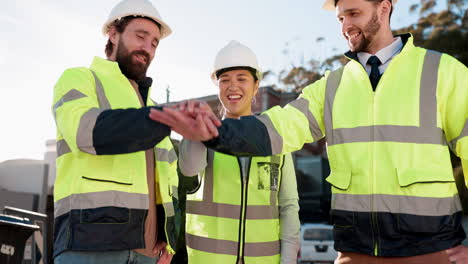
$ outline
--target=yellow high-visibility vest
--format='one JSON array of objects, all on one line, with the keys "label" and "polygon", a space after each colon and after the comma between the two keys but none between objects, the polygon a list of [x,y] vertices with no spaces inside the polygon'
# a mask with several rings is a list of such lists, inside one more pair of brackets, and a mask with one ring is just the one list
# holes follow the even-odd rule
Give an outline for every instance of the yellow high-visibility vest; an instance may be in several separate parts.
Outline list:
[{"label": "yellow high-visibility vest", "polygon": [[282,177],[282,168],[285,156],[255,157],[250,159],[248,175],[243,175],[239,161],[237,157],[208,150],[208,162],[207,167],[201,174],[201,180],[200,187],[194,193],[187,195],[186,214],[186,240],[189,263],[193,264],[204,263],[224,263],[267,264],[280,263],[280,232],[278,195]]},{"label": "yellow high-visibility vest", "polygon": [[[142,107],[138,97],[128,80],[120,71],[117,63],[95,57],[91,68],[75,68],[66,70],[55,87],[53,110],[57,126],[57,174],[54,190],[54,199],[56,224],[61,226],[56,238],[59,242],[56,251],[71,250],[112,250],[144,248],[144,225],[149,204],[146,160],[144,151],[115,155],[96,155],[92,147],[92,130],[99,114],[104,110],[113,109],[138,108]],[[171,142],[170,138],[166,137],[154,147],[155,162],[155,180],[156,203],[163,206],[165,213],[165,234],[168,241],[167,249],[174,254],[178,227],[176,223],[178,178],[177,171],[177,156]],[[148,97],[147,106],[154,106],[152,100]],[[88,145],[86,152],[79,148]]]},{"label": "yellow high-visibility vest", "polygon": [[468,69],[453,57],[413,46],[412,37],[408,34],[401,36],[406,43],[400,53],[394,57],[382,76],[374,93],[364,67],[355,58],[338,70],[326,73],[325,77],[304,89],[299,98],[283,108],[275,106],[257,118],[267,127],[273,154],[287,153],[301,148],[304,143],[315,141],[326,136],[331,173],[327,180],[332,186],[332,222],[334,226],[335,248],[340,251],[348,251],[380,256],[411,256],[443,250],[459,244],[466,237],[460,225],[461,217],[461,207],[450,162],[449,147],[463,160],[465,172],[468,158]]}]

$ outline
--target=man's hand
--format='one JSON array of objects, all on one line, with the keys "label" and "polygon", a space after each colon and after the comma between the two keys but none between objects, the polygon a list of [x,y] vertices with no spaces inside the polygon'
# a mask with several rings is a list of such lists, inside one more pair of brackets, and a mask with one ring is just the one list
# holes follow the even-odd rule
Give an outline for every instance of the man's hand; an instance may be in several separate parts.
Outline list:
[{"label": "man's hand", "polygon": [[167,125],[176,132],[182,135],[184,138],[195,141],[206,141],[218,136],[218,131],[217,127],[221,125],[221,122],[212,111],[210,107],[205,102],[187,101],[168,108],[164,108],[162,112],[155,109],[151,109],[149,117],[153,120],[163,123]]},{"label": "man's hand", "polygon": [[211,107],[205,102],[201,101],[189,100],[188,101],[184,101],[173,106],[173,108],[177,109],[182,112],[189,115],[194,118],[200,113],[205,113],[211,115],[211,114],[216,117],[212,111]]},{"label": "man's hand", "polygon": [[153,248],[153,253],[159,256],[159,258],[156,264],[170,264],[172,259],[173,255],[168,252],[166,248],[166,242],[161,241],[157,241],[157,242],[154,249]]},{"label": "man's hand", "polygon": [[446,254],[447,253],[449,257],[449,261],[453,262],[451,263],[462,264],[468,264],[468,248],[467,246],[459,245],[459,246],[446,250]]}]

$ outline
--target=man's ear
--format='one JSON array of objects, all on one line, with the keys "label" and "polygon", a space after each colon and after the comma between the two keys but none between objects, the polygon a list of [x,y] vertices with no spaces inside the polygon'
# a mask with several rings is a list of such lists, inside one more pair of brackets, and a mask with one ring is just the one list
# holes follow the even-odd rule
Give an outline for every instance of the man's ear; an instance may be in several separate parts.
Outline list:
[{"label": "man's ear", "polygon": [[108,37],[109,35],[109,39],[114,46],[118,43],[118,39],[120,34],[117,32],[116,28],[112,26],[109,30]]},{"label": "man's ear", "polygon": [[388,15],[389,18],[390,14],[390,13],[392,9],[392,5],[391,0],[385,0],[387,1],[382,1],[381,6],[381,16],[382,18],[385,14]]}]

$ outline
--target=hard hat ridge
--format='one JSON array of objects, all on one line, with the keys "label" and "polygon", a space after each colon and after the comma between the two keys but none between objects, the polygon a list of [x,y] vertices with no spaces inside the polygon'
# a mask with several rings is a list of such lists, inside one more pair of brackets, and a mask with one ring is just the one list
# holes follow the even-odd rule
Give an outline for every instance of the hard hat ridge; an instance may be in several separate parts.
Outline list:
[{"label": "hard hat ridge", "polygon": [[149,0],[122,0],[115,6],[114,6],[109,15],[108,18],[104,24],[102,30],[103,34],[106,35],[109,31],[110,25],[116,20],[120,19],[124,17],[132,16],[137,17],[145,17],[155,21],[161,25],[161,39],[166,37],[172,33],[172,31],[168,24],[164,22],[158,11],[154,6]]}]

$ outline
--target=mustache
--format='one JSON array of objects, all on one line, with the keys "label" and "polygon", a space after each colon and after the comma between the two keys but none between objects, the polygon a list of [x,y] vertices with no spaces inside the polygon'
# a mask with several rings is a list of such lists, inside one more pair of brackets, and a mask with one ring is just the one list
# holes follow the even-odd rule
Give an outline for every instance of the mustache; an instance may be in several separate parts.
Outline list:
[{"label": "mustache", "polygon": [[145,57],[148,65],[150,61],[150,56],[146,51],[142,50],[137,50],[139,51],[135,51],[131,52],[130,56],[131,54],[131,56],[136,55],[140,55]]}]

